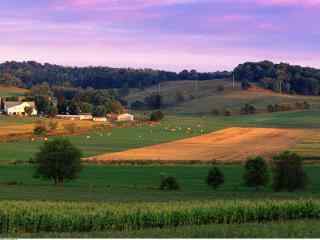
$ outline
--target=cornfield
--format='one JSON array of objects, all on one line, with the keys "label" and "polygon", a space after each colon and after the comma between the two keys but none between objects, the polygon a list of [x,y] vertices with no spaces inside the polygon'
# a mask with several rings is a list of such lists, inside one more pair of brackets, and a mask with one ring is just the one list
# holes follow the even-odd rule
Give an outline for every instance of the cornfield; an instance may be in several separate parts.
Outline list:
[{"label": "cornfield", "polygon": [[1,233],[5,233],[24,232],[28,233],[49,232],[86,232],[116,230],[123,231],[157,227],[157,228],[181,226],[184,225],[199,225],[210,224],[260,222],[278,220],[305,219],[305,218],[314,219],[320,218],[320,201],[314,200],[283,200],[235,201],[222,201],[151,203],[67,203],[41,202],[0,202],[0,229]]}]

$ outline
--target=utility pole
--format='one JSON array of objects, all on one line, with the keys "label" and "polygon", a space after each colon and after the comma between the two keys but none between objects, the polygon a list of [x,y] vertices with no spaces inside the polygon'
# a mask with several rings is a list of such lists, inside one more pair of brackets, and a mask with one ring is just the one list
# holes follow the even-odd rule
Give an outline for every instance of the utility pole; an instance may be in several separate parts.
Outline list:
[{"label": "utility pole", "polygon": [[232,74],[232,78],[233,84],[232,82],[233,86],[233,89],[235,89],[235,77],[234,70]]},{"label": "utility pole", "polygon": [[195,80],[195,89],[197,93],[198,91],[198,80]]}]

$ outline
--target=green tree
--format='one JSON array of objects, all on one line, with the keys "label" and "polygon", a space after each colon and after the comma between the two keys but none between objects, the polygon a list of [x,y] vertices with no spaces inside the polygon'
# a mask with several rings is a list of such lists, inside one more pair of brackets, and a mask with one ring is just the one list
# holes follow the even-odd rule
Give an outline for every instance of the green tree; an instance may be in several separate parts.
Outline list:
[{"label": "green tree", "polygon": [[180,186],[176,178],[172,176],[161,176],[161,180],[160,187],[161,190],[179,190],[180,188]]},{"label": "green tree", "polygon": [[273,189],[276,191],[281,191],[285,190],[291,192],[297,190],[301,190],[306,187],[308,178],[303,168],[303,160],[298,154],[287,151],[274,157],[273,164],[274,165],[273,170]]},{"label": "green tree", "polygon": [[62,185],[67,180],[72,180],[77,178],[82,168],[81,163],[81,154],[80,150],[73,146],[69,140],[65,139],[56,139],[46,143],[40,147],[40,151],[35,155],[35,167],[36,165],[35,176],[40,177],[54,181],[54,185]]},{"label": "green tree", "polygon": [[31,116],[33,111],[33,108],[31,107],[26,106],[24,110],[27,116]]},{"label": "green tree", "polygon": [[220,169],[216,167],[214,167],[209,170],[208,175],[206,179],[206,183],[213,188],[216,189],[224,183],[224,175]]},{"label": "green tree", "polygon": [[250,158],[246,161],[244,169],[245,169],[244,176],[243,175],[244,181],[246,186],[251,187],[255,187],[258,191],[259,187],[266,187],[269,182],[269,170],[267,162],[262,158],[262,157],[258,156],[254,158]]},{"label": "green tree", "polygon": [[93,116],[98,117],[105,117],[107,112],[107,110],[105,106],[101,105],[97,106],[96,106],[93,111]]},{"label": "green tree", "polygon": [[164,118],[164,114],[160,111],[156,111],[156,112],[151,113],[150,117],[150,121],[160,121]]}]

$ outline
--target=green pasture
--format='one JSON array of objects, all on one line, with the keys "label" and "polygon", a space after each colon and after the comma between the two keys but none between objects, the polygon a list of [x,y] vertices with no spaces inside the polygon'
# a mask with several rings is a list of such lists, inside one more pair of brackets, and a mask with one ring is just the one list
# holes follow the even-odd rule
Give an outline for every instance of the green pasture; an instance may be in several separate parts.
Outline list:
[{"label": "green pasture", "polygon": [[[151,166],[116,166],[94,165],[86,165],[81,173],[80,178],[72,182],[67,182],[64,187],[55,186],[49,181],[33,178],[34,171],[32,165],[0,165],[0,183],[1,189],[0,200],[32,200],[69,201],[130,202],[144,201],[147,202],[160,202],[171,201],[235,199],[285,199],[308,198],[320,198],[320,180],[317,173],[320,171],[320,166],[316,165],[307,165],[306,170],[310,180],[310,184],[305,192],[281,193],[274,193],[270,187],[258,191],[245,187],[242,182],[243,166],[239,165],[230,165],[220,166],[225,176],[225,183],[219,190],[213,190],[205,184],[205,178],[210,167],[206,165],[161,166],[157,165]],[[160,178],[163,174],[168,175],[175,176],[180,184],[182,190],[176,191],[159,191]]]},{"label": "green pasture", "polygon": [[[205,116],[201,117],[189,116],[169,116],[160,124],[153,126],[144,125],[139,127],[121,128],[114,128],[110,130],[100,131],[95,131],[77,136],[69,136],[68,138],[78,147],[83,151],[84,157],[86,157],[108,152],[114,152],[162,143],[190,137],[215,131],[223,129],[227,127],[269,127],[292,128],[314,128],[316,134],[320,125],[320,111],[302,111],[298,112],[287,112],[268,114],[260,114],[248,116],[218,117],[211,117]],[[4,162],[17,161],[27,161],[34,155],[44,141],[21,140],[21,141],[8,142],[0,144],[0,161]],[[320,156],[320,150],[314,148],[313,156]],[[307,143],[302,146],[302,150],[311,146]],[[311,144],[316,144],[320,141],[320,137],[316,142]]]},{"label": "green pasture", "polygon": [[[214,109],[222,111],[225,109],[229,109],[234,112],[234,114],[239,115],[240,109],[246,104],[251,104],[255,106],[258,111],[265,112],[269,104],[290,104],[291,106],[295,106],[296,102],[302,102],[306,101],[311,104],[312,108],[316,109],[320,109],[320,98],[317,96],[312,96],[290,95],[280,94],[269,91],[243,91],[239,83],[236,84],[235,88],[232,87],[232,81],[228,80],[210,80],[206,81],[183,81],[165,82],[161,84],[161,94],[163,97],[164,105],[167,107],[163,110],[169,114],[211,114]],[[132,89],[126,99],[129,103],[129,104],[135,101],[144,101],[144,98],[154,93],[158,93],[158,85],[155,85],[142,90],[136,89]],[[184,101],[177,103],[176,99],[177,93],[184,95]],[[224,86],[224,91],[219,91],[216,89],[220,86]]]}]

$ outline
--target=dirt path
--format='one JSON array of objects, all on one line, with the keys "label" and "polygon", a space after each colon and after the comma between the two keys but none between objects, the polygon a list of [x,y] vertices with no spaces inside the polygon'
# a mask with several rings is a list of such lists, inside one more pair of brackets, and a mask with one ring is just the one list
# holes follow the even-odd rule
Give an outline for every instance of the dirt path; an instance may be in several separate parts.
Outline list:
[{"label": "dirt path", "polygon": [[115,153],[99,155],[88,159],[94,161],[134,161],[132,160],[143,161],[149,160],[156,161],[192,161],[196,160],[203,161],[212,161],[214,160],[228,162],[242,161],[253,155],[261,155],[268,158],[279,152],[283,151],[293,146],[310,134],[310,130],[298,129],[282,129],[260,128],[229,128],[224,130],[200,136],[168,143],[141,148]]}]

